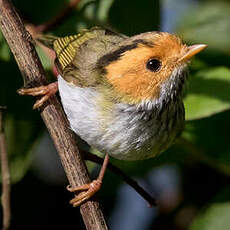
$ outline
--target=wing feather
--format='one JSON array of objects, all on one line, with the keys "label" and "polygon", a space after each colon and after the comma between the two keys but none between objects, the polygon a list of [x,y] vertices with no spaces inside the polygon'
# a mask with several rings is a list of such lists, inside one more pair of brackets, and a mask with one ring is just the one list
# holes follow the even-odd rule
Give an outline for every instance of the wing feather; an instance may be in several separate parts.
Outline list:
[{"label": "wing feather", "polygon": [[98,83],[98,79],[100,78],[100,71],[97,71],[96,66],[98,60],[116,46],[120,42],[127,38],[126,36],[113,32],[107,29],[104,29],[97,27],[90,28],[92,29],[82,31],[78,34],[58,38],[53,36],[44,36],[38,40],[48,47],[52,47],[56,53],[57,57],[56,56],[55,64],[58,70],[64,79],[69,82],[78,86],[83,87],[93,86]]}]

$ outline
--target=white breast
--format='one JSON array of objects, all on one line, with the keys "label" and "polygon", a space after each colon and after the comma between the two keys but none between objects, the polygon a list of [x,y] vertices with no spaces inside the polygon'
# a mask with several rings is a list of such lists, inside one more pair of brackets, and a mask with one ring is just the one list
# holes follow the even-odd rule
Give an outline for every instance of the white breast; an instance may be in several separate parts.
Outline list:
[{"label": "white breast", "polygon": [[105,118],[100,114],[101,109],[98,100],[101,95],[92,88],[83,88],[77,87],[68,83],[59,75],[58,82],[59,90],[63,106],[68,119],[70,123],[71,129],[90,145],[102,152],[109,154],[116,158],[129,160],[144,159],[152,157],[166,149],[172,142],[182,127],[180,124],[183,118],[177,113],[178,107],[173,105],[169,108],[173,110],[174,120],[170,121],[167,115],[167,111],[163,112],[160,118],[157,115],[152,106],[147,105],[147,107],[152,109],[143,110],[141,106],[122,104],[116,104]]}]

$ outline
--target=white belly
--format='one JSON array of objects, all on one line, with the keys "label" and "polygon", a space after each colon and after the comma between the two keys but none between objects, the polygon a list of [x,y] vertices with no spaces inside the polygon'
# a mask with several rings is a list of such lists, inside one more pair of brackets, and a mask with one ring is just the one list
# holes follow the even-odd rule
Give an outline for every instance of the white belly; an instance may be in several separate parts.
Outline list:
[{"label": "white belly", "polygon": [[[63,106],[72,130],[77,133],[80,137],[93,147],[104,153],[107,153],[112,156],[119,159],[133,160],[150,158],[158,154],[167,148],[171,144],[182,127],[180,129],[172,126],[178,126],[181,120],[180,116],[174,116],[176,121],[164,122],[155,116],[153,111],[137,111],[136,105],[116,104],[109,113],[109,119],[108,116],[103,117],[100,112],[101,110],[100,105],[98,102],[100,95],[92,88],[83,88],[77,87],[66,82],[63,78],[59,76],[58,81],[59,90]],[[164,119],[168,119],[163,113],[162,118]]]}]

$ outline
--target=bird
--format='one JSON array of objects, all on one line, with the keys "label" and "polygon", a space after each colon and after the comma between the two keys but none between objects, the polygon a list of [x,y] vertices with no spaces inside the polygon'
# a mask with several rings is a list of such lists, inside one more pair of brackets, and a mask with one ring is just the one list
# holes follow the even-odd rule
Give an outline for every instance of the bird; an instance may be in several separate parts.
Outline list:
[{"label": "bird", "polygon": [[43,96],[35,103],[34,108],[39,108],[53,94],[59,89],[60,98],[71,128],[77,135],[92,147],[105,154],[104,163],[97,179],[88,184],[74,188],[68,187],[70,192],[81,192],[69,202],[76,207],[91,197],[100,189],[108,161],[110,156],[122,160],[143,160],[157,156],[171,146],[184,130],[185,112],[183,102],[183,95],[184,87],[188,77],[188,64],[192,57],[208,46],[204,44],[186,45],[178,36],[165,32],[154,31],[141,33],[130,37],[99,27],[94,27],[76,34],[63,37],[46,36],[42,37],[38,41],[54,50],[56,54],[55,65],[59,73],[57,81],[45,86],[27,89],[20,89],[19,93],[23,95]]}]

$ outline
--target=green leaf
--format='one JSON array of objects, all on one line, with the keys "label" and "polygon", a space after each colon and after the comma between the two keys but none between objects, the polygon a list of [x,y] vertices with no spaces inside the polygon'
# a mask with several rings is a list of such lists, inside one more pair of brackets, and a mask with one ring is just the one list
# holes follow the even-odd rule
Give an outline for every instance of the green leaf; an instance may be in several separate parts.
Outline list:
[{"label": "green leaf", "polygon": [[230,223],[230,202],[225,202],[227,203],[217,203],[213,204],[209,207],[197,217],[189,229],[190,230],[225,230],[229,229]]},{"label": "green leaf", "polygon": [[9,47],[6,42],[1,32],[0,33],[0,59],[4,61],[9,61],[11,57],[11,53]]},{"label": "green leaf", "polygon": [[230,16],[229,12],[230,10],[230,6],[229,2],[217,1],[208,2],[197,4],[196,8],[191,8],[189,12],[183,19],[178,27],[178,33],[185,39],[183,40],[189,41],[193,43],[203,43],[208,44],[209,48],[220,50],[224,52],[230,53],[230,45],[229,41],[230,31]]},{"label": "green leaf", "polygon": [[44,52],[40,46],[36,46],[36,50],[38,54],[43,66],[45,70],[47,70],[51,69],[51,67],[53,63],[52,64],[51,60]]},{"label": "green leaf", "polygon": [[7,107],[5,114],[5,119],[4,123],[7,145],[7,150],[8,150],[12,182],[14,183],[18,181],[23,177],[30,165],[31,157],[31,152],[38,139],[43,128],[42,122],[38,112],[32,110],[32,106],[35,100],[31,97],[21,96],[17,94],[17,89],[23,86],[22,78],[15,61],[10,60],[5,62],[0,62],[1,75],[0,94],[0,105],[3,105]]},{"label": "green leaf", "polygon": [[39,120],[36,124],[34,117],[31,119],[23,119],[14,114],[6,113],[6,118],[4,123],[6,136],[7,146],[7,150],[9,155],[10,163],[11,183],[15,183],[22,179],[28,169],[29,169],[32,157],[32,151],[38,142],[38,138],[40,137],[42,127]]},{"label": "green leaf", "polygon": [[193,76],[191,77],[189,85],[188,92],[184,100],[185,106],[186,116],[186,120],[191,120],[203,118],[207,117],[226,110],[230,108],[230,70],[225,67],[217,67],[215,68],[211,68],[203,70],[198,72]]},{"label": "green leaf", "polygon": [[101,21],[106,21],[107,17],[108,19],[109,10],[112,5],[114,1],[115,0],[100,0],[99,2],[98,13],[97,11],[98,19]]}]

